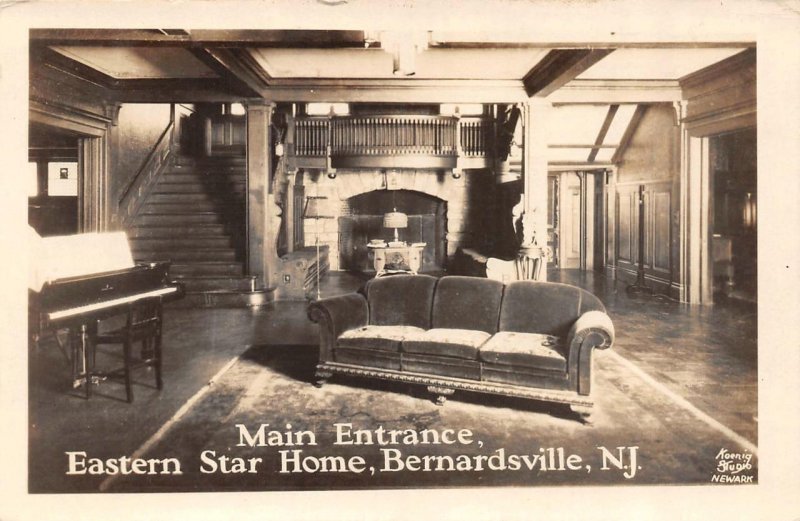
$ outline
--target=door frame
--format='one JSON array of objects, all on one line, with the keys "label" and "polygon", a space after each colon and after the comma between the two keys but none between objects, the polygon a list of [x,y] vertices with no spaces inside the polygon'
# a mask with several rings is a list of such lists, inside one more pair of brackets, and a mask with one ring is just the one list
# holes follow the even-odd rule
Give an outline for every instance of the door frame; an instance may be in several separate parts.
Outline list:
[{"label": "door frame", "polygon": [[[549,177],[556,177],[558,207],[554,209],[550,208],[549,211],[554,212],[556,224],[554,228],[558,241],[559,269],[571,269],[565,267],[568,233],[565,227],[572,220],[563,218],[565,209],[570,210],[568,192],[577,186],[579,196],[578,266],[571,268],[583,271],[603,271],[607,260],[608,238],[607,201],[607,186],[610,173],[606,167],[597,169],[549,171]],[[568,175],[577,175],[578,184],[565,182]]]},{"label": "door frame", "polygon": [[114,121],[111,117],[77,109],[64,105],[45,104],[32,99],[29,106],[29,121],[52,127],[75,135],[78,139],[78,226],[80,233],[105,231],[109,228],[111,212],[108,182],[108,133]]}]

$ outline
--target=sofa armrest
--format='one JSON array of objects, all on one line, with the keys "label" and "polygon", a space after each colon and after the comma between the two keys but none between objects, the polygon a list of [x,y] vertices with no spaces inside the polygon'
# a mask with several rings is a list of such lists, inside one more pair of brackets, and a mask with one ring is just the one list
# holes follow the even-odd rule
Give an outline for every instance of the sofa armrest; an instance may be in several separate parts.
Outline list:
[{"label": "sofa armrest", "polygon": [[573,325],[568,333],[567,342],[568,351],[567,356],[569,376],[571,381],[577,382],[577,392],[582,395],[589,395],[591,384],[591,358],[593,349],[606,349],[612,346],[615,335],[614,327],[609,316],[604,312],[595,310],[587,312],[580,316]]},{"label": "sofa armrest", "polygon": [[311,302],[308,307],[307,312],[310,321],[320,324],[320,361],[331,360],[333,348],[338,337],[345,331],[363,326],[368,324],[369,312],[366,299],[360,292]]}]

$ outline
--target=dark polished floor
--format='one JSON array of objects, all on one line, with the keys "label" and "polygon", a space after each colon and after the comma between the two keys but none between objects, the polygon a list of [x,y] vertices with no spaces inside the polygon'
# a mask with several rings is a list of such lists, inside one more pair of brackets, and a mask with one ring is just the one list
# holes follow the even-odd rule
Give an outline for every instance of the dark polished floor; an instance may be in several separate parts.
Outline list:
[{"label": "dark polished floor", "polygon": [[[46,342],[37,350],[30,350],[30,402],[29,483],[31,492],[64,492],[87,489],[80,478],[64,479],[65,451],[86,451],[91,457],[106,458],[130,455],[179,411],[198,391],[213,385],[212,377],[251,345],[301,346],[318,343],[316,326],[306,319],[304,302],[278,302],[262,310],[232,309],[216,310],[171,308],[166,310],[164,390],[156,391],[152,375],[146,368],[134,374],[135,403],[125,404],[123,385],[110,381],[102,382],[89,401],[69,385],[69,368],[55,345]],[[613,351],[635,365],[655,381],[729,429],[755,444],[757,440],[757,363],[756,306],[731,302],[710,307],[692,307],[658,297],[631,298],[626,291],[601,275],[571,271],[551,272],[550,279],[583,286],[596,294],[605,302],[618,334]],[[320,289],[323,297],[349,292],[363,282],[362,277],[340,272],[329,274]],[[118,354],[101,352],[98,364],[118,363]]]}]

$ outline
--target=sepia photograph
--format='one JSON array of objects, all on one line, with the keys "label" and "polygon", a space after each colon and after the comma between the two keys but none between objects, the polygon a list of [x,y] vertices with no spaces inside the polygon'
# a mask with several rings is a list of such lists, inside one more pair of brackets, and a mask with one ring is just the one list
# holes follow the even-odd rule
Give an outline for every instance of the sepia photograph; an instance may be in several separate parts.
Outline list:
[{"label": "sepia photograph", "polygon": [[183,515],[237,517],[257,512],[280,519],[402,519],[419,517],[597,519],[708,518],[716,510],[726,519],[797,519],[797,499],[775,502],[784,488],[796,483],[797,388],[797,330],[798,60],[799,4],[791,2],[532,2],[446,3],[384,2],[309,2],[74,3],[72,12],[46,3],[4,5],[3,84],[14,170],[6,208],[15,231],[5,238],[20,256],[9,260],[8,346],[3,389],[18,508],[3,506],[3,519],[56,517],[169,519]]}]

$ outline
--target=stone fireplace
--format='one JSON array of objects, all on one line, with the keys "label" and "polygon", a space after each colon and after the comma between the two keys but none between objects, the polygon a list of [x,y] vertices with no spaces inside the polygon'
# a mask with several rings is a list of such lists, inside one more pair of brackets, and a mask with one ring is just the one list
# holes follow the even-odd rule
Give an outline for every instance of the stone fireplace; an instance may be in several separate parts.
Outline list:
[{"label": "stone fireplace", "polygon": [[398,211],[409,214],[409,228],[400,231],[401,241],[427,243],[423,257],[423,272],[446,269],[448,262],[460,247],[479,247],[485,244],[492,226],[485,226],[493,220],[494,180],[489,170],[465,170],[460,177],[455,177],[449,171],[403,169],[393,170],[349,170],[337,169],[334,175],[318,170],[303,171],[302,182],[305,195],[323,197],[321,204],[325,214],[331,218],[304,221],[305,246],[313,246],[317,232],[321,244],[329,247],[330,270],[368,270],[366,243],[371,238],[390,238],[391,230],[381,228],[380,216],[396,207]]}]

